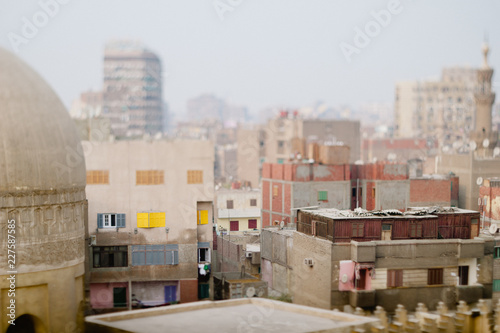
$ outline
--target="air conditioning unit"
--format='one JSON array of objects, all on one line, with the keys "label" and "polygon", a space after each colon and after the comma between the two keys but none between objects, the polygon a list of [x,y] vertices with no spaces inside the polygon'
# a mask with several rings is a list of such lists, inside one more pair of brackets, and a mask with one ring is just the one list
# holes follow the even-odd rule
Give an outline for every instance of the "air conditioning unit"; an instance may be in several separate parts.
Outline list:
[{"label": "air conditioning unit", "polygon": [[252,252],[246,252],[246,258],[252,258]]},{"label": "air conditioning unit", "polygon": [[310,267],[314,266],[313,265],[313,259],[309,258],[305,258],[307,259],[304,259],[304,264]]},{"label": "air conditioning unit", "polygon": [[91,235],[90,238],[90,244],[91,246],[95,246],[96,244],[96,235]]}]

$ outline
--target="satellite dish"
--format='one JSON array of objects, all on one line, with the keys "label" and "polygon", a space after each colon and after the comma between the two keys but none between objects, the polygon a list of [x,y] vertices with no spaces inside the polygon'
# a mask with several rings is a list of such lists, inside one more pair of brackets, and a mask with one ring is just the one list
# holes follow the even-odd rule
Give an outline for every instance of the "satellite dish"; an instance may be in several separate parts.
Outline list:
[{"label": "satellite dish", "polygon": [[280,229],[283,229],[284,225],[284,221],[281,221],[280,224]]},{"label": "satellite dish", "polygon": [[452,147],[456,150],[460,148],[461,144],[459,141],[455,141],[452,146],[454,146]]},{"label": "satellite dish", "polygon": [[252,296],[256,295],[256,291],[254,287],[249,287],[246,291],[246,296],[250,298],[250,297],[254,297]]},{"label": "satellite dish", "polygon": [[493,151],[493,156],[497,156],[500,155],[500,147],[495,147]]},{"label": "satellite dish", "polygon": [[474,151],[475,149],[476,151],[477,145],[474,141],[473,141],[472,140],[469,144],[470,149]]},{"label": "satellite dish", "polygon": [[482,177],[478,177],[476,181],[476,183],[478,186],[482,185],[483,181],[483,178]]},{"label": "satellite dish", "polygon": [[489,138],[488,140],[487,138],[483,140],[483,144],[482,142],[484,148],[490,147],[489,146],[490,143]]},{"label": "satellite dish", "polygon": [[347,284],[348,278],[347,274],[343,274],[341,280],[341,282],[345,284],[346,282]]},{"label": "satellite dish", "polygon": [[495,224],[491,224],[489,228],[489,231],[491,234],[495,234],[497,232],[498,228],[499,227]]}]

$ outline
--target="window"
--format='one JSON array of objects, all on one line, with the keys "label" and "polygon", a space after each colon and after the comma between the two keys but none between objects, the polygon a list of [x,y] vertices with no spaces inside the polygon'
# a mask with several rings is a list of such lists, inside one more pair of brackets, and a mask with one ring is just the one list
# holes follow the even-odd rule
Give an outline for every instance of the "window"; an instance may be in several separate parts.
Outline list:
[{"label": "window", "polygon": [[387,287],[402,287],[403,285],[403,271],[401,270],[388,270],[387,273]]},{"label": "window", "polygon": [[253,207],[257,206],[257,199],[250,199],[250,206],[254,206]]},{"label": "window", "polygon": [[102,214],[97,214],[97,220],[98,228],[124,228],[125,226],[125,214],[104,213]]},{"label": "window", "polygon": [[375,188],[372,188],[372,198],[375,198],[376,190]]},{"label": "window", "polygon": [[285,147],[284,141],[280,140],[277,143],[277,153],[279,154],[283,154],[284,152],[284,145]]},{"label": "window", "polygon": [[210,248],[198,248],[198,263],[201,263],[210,262]]},{"label": "window", "polygon": [[187,173],[187,184],[202,184],[203,182],[203,171],[201,170],[188,170]]},{"label": "window", "polygon": [[137,213],[137,228],[142,228],[165,227],[166,224],[165,219],[166,221],[166,216],[165,212],[153,212],[149,213]]},{"label": "window", "polygon": [[318,201],[327,201],[328,199],[328,192],[326,191],[318,191]]},{"label": "window", "polygon": [[88,185],[95,184],[109,184],[109,171],[107,170],[90,170],[86,172],[87,179],[87,183]]},{"label": "window", "polygon": [[418,238],[422,237],[422,224],[420,223],[414,223],[410,224],[410,237],[413,238]]},{"label": "window", "polygon": [[257,220],[255,219],[250,219],[252,220],[248,220],[248,229],[257,229]]},{"label": "window", "polygon": [[178,244],[167,244],[163,245],[136,245],[132,246],[132,266],[153,265],[175,265],[179,263],[178,254]]},{"label": "window", "polygon": [[500,258],[500,247],[494,247],[494,258],[496,259]]},{"label": "window", "polygon": [[201,225],[204,224],[208,224],[208,210],[198,210],[197,213],[197,224]]},{"label": "window", "polygon": [[278,196],[278,185],[273,185],[273,198],[274,198]]},{"label": "window", "polygon": [[438,285],[443,284],[443,269],[441,268],[434,268],[432,269],[428,269],[428,285]]},{"label": "window", "polygon": [[239,221],[230,221],[230,231],[239,231]]},{"label": "window", "polygon": [[164,184],[164,171],[162,170],[137,170],[136,173],[136,185],[153,185]]},{"label": "window", "polygon": [[497,280],[493,280],[493,291],[496,292],[500,292],[500,279],[495,279]]},{"label": "window", "polygon": [[468,285],[469,266],[460,266],[458,267],[459,285]]},{"label": "window", "polygon": [[363,237],[364,233],[364,223],[352,223],[352,237]]},{"label": "window", "polygon": [[234,207],[233,200],[228,200],[227,199],[226,204],[227,209],[233,209]]},{"label": "window", "polygon": [[103,247],[99,246],[99,247],[92,247],[93,255],[93,268],[108,267],[128,267],[128,253],[127,246],[107,246]]}]

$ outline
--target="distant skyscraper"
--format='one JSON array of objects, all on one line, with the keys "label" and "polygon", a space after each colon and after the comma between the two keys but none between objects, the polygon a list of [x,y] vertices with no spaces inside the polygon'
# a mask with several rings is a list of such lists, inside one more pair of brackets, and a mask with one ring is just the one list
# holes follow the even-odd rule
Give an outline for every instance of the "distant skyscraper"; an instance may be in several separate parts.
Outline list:
[{"label": "distant skyscraper", "polygon": [[157,55],[148,50],[140,43],[127,41],[115,41],[107,44],[105,48],[104,63],[103,115],[110,118],[112,133],[118,137],[135,137],[147,134],[153,135],[162,131],[163,123],[162,104],[162,91],[161,62]]}]

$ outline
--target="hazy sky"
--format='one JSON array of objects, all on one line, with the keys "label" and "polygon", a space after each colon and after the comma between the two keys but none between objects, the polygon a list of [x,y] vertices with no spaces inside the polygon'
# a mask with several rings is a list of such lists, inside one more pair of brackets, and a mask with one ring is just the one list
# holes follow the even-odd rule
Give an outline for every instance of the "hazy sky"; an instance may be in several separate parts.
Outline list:
[{"label": "hazy sky", "polygon": [[[26,38],[18,46],[18,55],[36,69],[53,87],[67,106],[84,90],[101,88],[104,43],[111,39],[140,39],[162,59],[164,68],[164,96],[174,114],[184,112],[186,100],[203,93],[214,93],[233,103],[247,106],[254,115],[265,107],[282,105],[292,107],[310,105],[320,101],[335,106],[341,104],[354,106],[367,102],[393,102],[395,81],[438,77],[443,66],[460,65],[481,66],[482,60],[480,49],[485,31],[489,32],[490,64],[500,72],[500,2],[495,0],[471,1],[447,0],[443,1],[427,0],[376,1],[294,0],[85,0],[67,0],[51,17],[41,14],[42,4],[57,0],[0,0],[0,46],[13,50],[8,34]],[[341,42],[355,47],[355,28],[368,29],[371,35],[368,45],[359,44],[349,63],[341,49]],[[23,26],[36,20],[41,27],[23,37]],[[385,10],[390,16],[380,14],[384,26],[377,24],[372,12]],[[216,11],[214,4],[218,4],[220,12]],[[498,83],[494,86],[498,92],[500,87]]]}]

